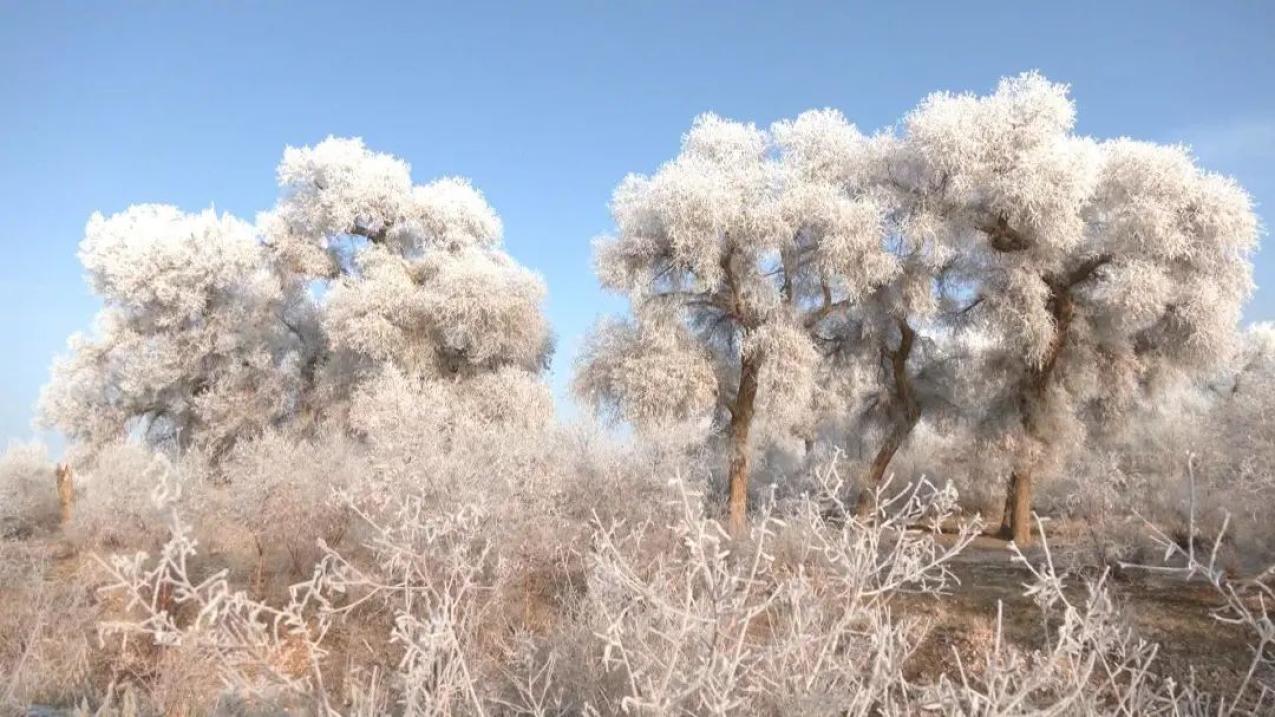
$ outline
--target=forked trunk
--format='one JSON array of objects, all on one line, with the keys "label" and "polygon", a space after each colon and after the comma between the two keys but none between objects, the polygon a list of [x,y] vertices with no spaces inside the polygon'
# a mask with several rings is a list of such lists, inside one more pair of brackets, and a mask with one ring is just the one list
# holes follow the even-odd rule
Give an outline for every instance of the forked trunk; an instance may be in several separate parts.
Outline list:
[{"label": "forked trunk", "polygon": [[739,388],[732,410],[729,431],[730,452],[729,475],[728,530],[733,537],[743,536],[747,530],[747,507],[749,476],[749,435],[757,390],[758,372],[757,358],[747,357],[742,361]]},{"label": "forked trunk", "polygon": [[1000,534],[1002,538],[1012,541],[1020,546],[1028,546],[1032,540],[1032,475],[1028,470],[1012,470],[1008,484]]}]

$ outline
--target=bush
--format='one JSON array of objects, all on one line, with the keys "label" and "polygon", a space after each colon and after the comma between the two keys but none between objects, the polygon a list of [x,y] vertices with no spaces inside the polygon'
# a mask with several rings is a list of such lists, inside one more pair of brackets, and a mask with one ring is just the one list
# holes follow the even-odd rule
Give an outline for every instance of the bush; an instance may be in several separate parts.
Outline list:
[{"label": "bush", "polygon": [[49,460],[44,445],[33,443],[11,443],[0,458],[0,539],[28,535],[37,530],[47,530],[57,526],[59,509],[54,466]]},{"label": "bush", "polygon": [[87,549],[113,551],[152,550],[163,544],[168,532],[163,506],[180,497],[180,478],[171,459],[144,446],[120,441],[104,447],[88,461],[73,468],[80,491],[66,532],[75,544]]}]

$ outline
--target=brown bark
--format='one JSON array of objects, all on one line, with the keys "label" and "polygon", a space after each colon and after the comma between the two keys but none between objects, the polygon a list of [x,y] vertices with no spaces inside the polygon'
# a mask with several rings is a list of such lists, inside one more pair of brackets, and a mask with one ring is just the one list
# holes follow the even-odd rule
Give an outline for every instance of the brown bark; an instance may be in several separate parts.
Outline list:
[{"label": "brown bark", "polygon": [[59,499],[60,515],[60,523],[64,526],[70,521],[72,514],[72,508],[74,500],[74,489],[73,476],[70,466],[64,463],[58,463],[55,468],[56,486]]},{"label": "brown bark", "polygon": [[920,418],[920,408],[913,391],[906,367],[915,341],[915,333],[906,320],[899,320],[900,344],[896,349],[888,353],[894,382],[893,401],[903,410],[896,415],[894,424],[884,443],[880,446],[866,475],[859,495],[856,512],[860,518],[869,518],[875,511],[876,491],[883,479],[887,467]]},{"label": "brown bark", "polygon": [[1022,251],[1030,247],[1031,243],[1029,239],[1012,227],[1004,216],[998,216],[994,222],[985,224],[979,228],[988,235],[991,245],[999,252],[1008,253]]},{"label": "brown bark", "polygon": [[[1070,284],[1054,284],[1048,304],[1054,323],[1054,334],[1046,353],[1039,366],[1029,371],[1020,396],[1020,411],[1023,418],[1023,427],[1028,436],[1037,443],[1048,444],[1049,438],[1038,424],[1037,416],[1047,398],[1050,383],[1074,316],[1074,304],[1070,291]],[[1002,519],[1001,537],[1022,546],[1030,545],[1032,538],[1031,526],[1033,465],[1024,465],[1013,470],[1007,484],[1005,507]]]},{"label": "brown bark", "polygon": [[[1019,399],[1024,432],[1035,442],[1045,444],[1050,440],[1039,425],[1036,417],[1047,397],[1049,384],[1074,313],[1074,307],[1069,293],[1065,292],[1051,296],[1050,307],[1055,323],[1055,333],[1048,350],[1039,367],[1029,371]],[[1031,522],[1032,518],[1032,481],[1033,465],[1025,464],[1011,471],[1007,484],[1000,536],[1021,546],[1029,545],[1032,540]]]},{"label": "brown bark", "polygon": [[878,450],[867,472],[862,489],[859,493],[856,510],[858,517],[867,519],[876,512],[876,490],[882,483],[886,469],[916,423],[915,419],[896,424]]},{"label": "brown bark", "polygon": [[730,451],[729,480],[728,528],[731,535],[735,537],[744,536],[747,528],[747,506],[749,475],[749,436],[758,384],[758,359],[754,356],[746,356],[741,363],[740,383],[732,409],[729,430]]},{"label": "brown bark", "polygon": [[1030,545],[1032,539],[1032,497],[1033,489],[1031,473],[1024,470],[1013,470],[1009,478],[1000,534],[1002,538],[1013,541],[1020,546]]}]

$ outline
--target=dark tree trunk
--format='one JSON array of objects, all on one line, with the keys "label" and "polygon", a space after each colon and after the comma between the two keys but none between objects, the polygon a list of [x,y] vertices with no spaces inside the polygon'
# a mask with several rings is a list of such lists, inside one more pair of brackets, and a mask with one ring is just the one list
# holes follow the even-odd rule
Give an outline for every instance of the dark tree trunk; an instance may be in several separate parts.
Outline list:
[{"label": "dark tree trunk", "polygon": [[1033,489],[1031,473],[1022,469],[1012,471],[1008,482],[1000,535],[1003,539],[1011,540],[1020,546],[1030,545],[1032,538],[1032,495]]},{"label": "dark tree trunk", "polygon": [[[1054,335],[1040,364],[1029,369],[1021,388],[1019,397],[1023,431],[1033,440],[1048,447],[1052,438],[1038,423],[1037,417],[1047,401],[1057,362],[1065,347],[1076,310],[1073,288],[1093,278],[1100,269],[1113,261],[1109,254],[1091,256],[1064,273],[1042,277],[1050,288],[1047,308],[1054,322]],[[1032,498],[1035,463],[1027,462],[1014,469],[1007,482],[1005,509],[1002,520],[1001,535],[1023,546],[1031,542]],[[1003,252],[1026,249],[1031,243],[1011,226],[1004,217],[999,217],[995,223],[981,228],[990,238],[993,248]]]},{"label": "dark tree trunk", "polygon": [[876,512],[876,492],[883,480],[886,469],[916,423],[916,419],[909,419],[895,425],[878,451],[865,477],[863,485],[858,497],[856,513],[861,518],[869,518]]},{"label": "dark tree trunk", "polygon": [[731,536],[740,537],[747,532],[747,507],[749,476],[749,434],[754,412],[754,406],[758,385],[758,359],[754,356],[744,358],[741,365],[739,388],[732,408],[729,435],[730,448],[729,479],[728,528]]},{"label": "dark tree trunk", "polygon": [[900,342],[898,348],[888,353],[894,384],[892,402],[895,406],[895,422],[885,441],[879,448],[865,476],[858,498],[856,513],[861,518],[867,518],[873,515],[876,509],[876,492],[882,482],[886,470],[895,455],[910,434],[920,417],[920,407],[915,396],[907,370],[907,365],[915,340],[915,332],[905,320],[899,320]]}]

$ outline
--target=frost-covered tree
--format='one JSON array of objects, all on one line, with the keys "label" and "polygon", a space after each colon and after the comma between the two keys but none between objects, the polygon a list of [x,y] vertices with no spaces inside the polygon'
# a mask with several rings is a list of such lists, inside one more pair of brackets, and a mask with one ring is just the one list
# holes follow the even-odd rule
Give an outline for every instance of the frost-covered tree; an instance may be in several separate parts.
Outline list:
[{"label": "frost-covered tree", "polygon": [[604,287],[628,295],[634,320],[601,324],[587,344],[577,373],[576,390],[585,398],[643,426],[705,413],[725,434],[728,446],[729,526],[736,535],[744,530],[755,421],[776,435],[809,432],[822,357],[813,332],[898,271],[897,263],[881,250],[881,210],[871,196],[846,190],[843,165],[865,139],[836,112],[815,112],[766,131],[709,114],[698,118],[683,140],[681,153],[650,176],[631,175],[617,189],[611,206],[618,230],[596,246],[597,272]]},{"label": "frost-covered tree", "polygon": [[208,210],[189,215],[171,206],[139,205],[108,218],[96,213],[89,221],[79,254],[92,287],[103,303],[93,335],[77,334],[70,339],[70,354],[57,361],[41,400],[41,420],[89,451],[133,432],[153,444],[181,448],[198,447],[220,455],[242,436],[252,434],[287,417],[301,389],[298,370],[305,349],[281,319],[287,302],[277,275],[272,272],[252,224]]},{"label": "frost-covered tree", "polygon": [[[394,370],[416,382],[447,381],[446,391],[432,391],[437,401],[465,388],[453,384],[485,377],[474,389],[483,396],[525,393],[546,364],[552,343],[542,309],[544,282],[500,250],[501,223],[481,195],[462,179],[446,179],[414,187],[405,162],[367,150],[359,140],[329,139],[312,148],[287,149],[278,171],[283,196],[255,225],[209,211],[191,215],[168,206],[138,205],[110,218],[93,215],[79,253],[91,284],[104,303],[94,336],[73,336],[70,354],[57,362],[42,399],[42,419],[90,451],[132,432],[152,443],[205,450],[215,461],[237,442],[270,428],[329,420],[346,425],[352,395],[386,371]],[[492,388],[493,381],[503,381],[507,392]]]},{"label": "frost-covered tree", "polygon": [[962,324],[971,299],[960,275],[952,272],[960,242],[935,215],[923,194],[908,190],[898,177],[910,175],[912,168],[904,143],[888,132],[866,139],[848,131],[838,113],[810,111],[793,122],[776,125],[776,134],[798,149],[812,146],[811,137],[843,135],[835,152],[824,151],[804,163],[812,177],[834,187],[850,197],[870,198],[881,218],[877,242],[860,244],[856,257],[820,267],[820,291],[850,287],[844,307],[820,319],[812,334],[824,359],[820,366],[821,391],[816,407],[816,420],[829,422],[847,433],[846,446],[868,452],[870,459],[861,480],[859,512],[871,512],[871,498],[895,456],[925,414],[938,421],[953,413],[956,374],[971,358],[967,339],[953,330]]},{"label": "frost-covered tree", "polygon": [[1003,531],[1016,540],[1028,541],[1034,477],[1084,441],[1086,429],[1121,415],[1137,394],[1213,367],[1233,346],[1240,306],[1252,287],[1249,254],[1257,238],[1257,224],[1247,194],[1231,180],[1197,169],[1186,149],[1121,139],[1102,143],[1073,134],[1074,108],[1065,88],[1032,73],[1004,80],[990,97],[935,93],[907,117],[898,149],[900,171],[891,181],[925,205],[932,221],[957,240],[957,260],[951,271],[972,299],[966,316],[993,340],[983,353],[983,430],[1012,457]]},{"label": "frost-covered tree", "polygon": [[642,426],[699,411],[712,413],[730,443],[731,522],[738,528],[746,495],[749,435],[755,412],[769,428],[811,436],[813,423],[838,413],[859,433],[876,437],[864,487],[877,483],[927,407],[955,408],[977,420],[979,440],[1000,451],[1011,464],[1003,532],[1028,540],[1033,482],[1086,442],[1086,434],[1127,414],[1137,400],[1210,371],[1233,347],[1239,308],[1251,287],[1250,253],[1258,230],[1247,195],[1230,180],[1199,170],[1185,149],[1124,140],[1100,142],[1073,133],[1074,107],[1065,88],[1030,73],[1004,80],[992,96],[935,94],[908,115],[899,133],[864,138],[834,112],[814,112],[774,126],[769,133],[706,115],[695,122],[679,156],[651,177],[629,177],[616,192],[613,208],[619,232],[598,247],[598,273],[606,287],[629,294],[635,318],[601,325],[586,347],[576,385],[583,395]]},{"label": "frost-covered tree", "polygon": [[287,149],[277,172],[283,194],[276,208],[261,219],[270,248],[298,282],[321,282],[327,290],[319,302],[318,322],[326,353],[316,370],[319,395],[327,406],[348,399],[359,386],[391,368],[415,380],[466,379],[493,371],[520,381],[504,368],[537,374],[546,366],[553,345],[541,307],[545,291],[542,280],[500,250],[502,223],[480,193],[463,179],[447,178],[413,186],[408,164],[391,156],[369,151],[360,140],[330,138],[312,147]]}]

